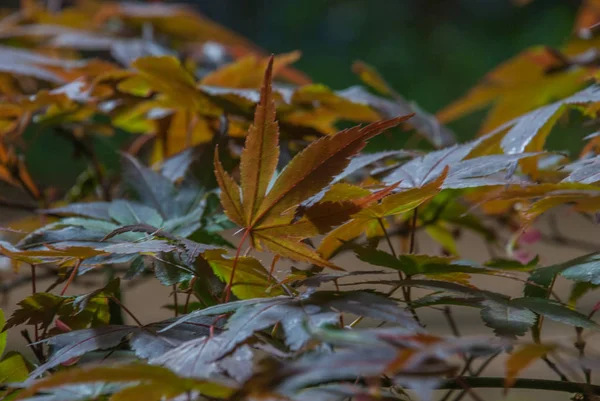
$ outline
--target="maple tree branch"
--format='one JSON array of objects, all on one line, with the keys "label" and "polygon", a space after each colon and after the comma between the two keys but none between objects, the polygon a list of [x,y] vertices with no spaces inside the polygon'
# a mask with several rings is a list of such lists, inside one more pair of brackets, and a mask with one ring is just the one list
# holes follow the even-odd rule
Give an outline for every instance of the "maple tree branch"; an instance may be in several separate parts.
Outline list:
[{"label": "maple tree branch", "polygon": [[[541,379],[519,378],[515,382],[510,388],[523,389],[544,390],[560,392],[581,393],[587,388],[592,395],[600,395],[600,386],[594,385],[587,385],[586,383],[568,382],[555,380]],[[463,377],[464,383],[472,388],[505,388],[505,378],[501,377]],[[442,384],[438,389],[461,389],[463,388],[454,378]]]},{"label": "maple tree branch", "polygon": [[[32,264],[30,265],[31,273],[31,274],[32,295],[34,295],[37,293],[36,272],[35,266]],[[36,343],[39,341],[39,334],[38,323],[34,324],[34,336]]]},{"label": "maple tree branch", "polygon": [[[418,215],[418,208],[415,208],[413,212],[410,228],[409,254],[413,254],[415,250],[416,242],[417,219]],[[411,286],[403,286],[403,289],[408,310],[410,311],[413,317],[419,325],[423,327],[423,325],[416,311],[412,305],[411,292]],[[411,280],[411,275],[407,274],[406,276],[406,280],[409,281]]]}]

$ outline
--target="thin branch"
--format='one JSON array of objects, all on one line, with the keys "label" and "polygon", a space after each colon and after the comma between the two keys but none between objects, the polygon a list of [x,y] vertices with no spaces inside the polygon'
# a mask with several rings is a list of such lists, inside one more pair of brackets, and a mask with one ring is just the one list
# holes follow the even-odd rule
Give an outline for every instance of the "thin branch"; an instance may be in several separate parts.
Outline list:
[{"label": "thin branch", "polygon": [[190,281],[190,283],[189,288],[187,293],[185,302],[184,307],[184,314],[187,314],[189,310],[189,306],[191,298],[191,296],[194,290],[193,291],[194,284],[195,286],[196,277],[193,277]]},{"label": "thin branch", "polygon": [[411,222],[410,239],[409,254],[413,254],[415,250],[416,242],[417,219],[418,217],[418,208],[415,208],[413,211],[412,221]]},{"label": "thin branch", "polygon": [[28,345],[40,363],[43,364],[45,359],[43,354],[40,352],[39,348],[35,346],[27,330],[25,329],[20,331],[20,333],[26,341]]},{"label": "thin branch", "polygon": [[[467,359],[466,358],[465,364],[463,368],[459,374],[456,376],[460,377],[462,376],[470,370],[470,367],[474,359],[475,358],[471,357]],[[439,400],[442,401],[447,401],[453,392],[455,390],[450,390]]]},{"label": "thin branch", "polygon": [[[417,219],[418,215],[418,208],[414,208],[413,215],[411,222],[411,226],[409,248],[409,254],[413,254],[415,250],[416,242]],[[402,287],[405,291],[405,300],[407,304],[407,307],[418,324],[423,327],[423,325],[414,308],[412,305],[411,292],[411,286]],[[407,274],[406,280],[409,281],[411,280],[411,276]]]},{"label": "thin branch", "polygon": [[567,376],[559,369],[557,365],[553,362],[546,356],[545,356],[541,358],[552,371],[556,373],[559,377],[561,381],[565,381],[568,382],[569,380]]},{"label": "thin branch", "polygon": [[238,246],[235,256],[232,267],[231,275],[228,283],[224,291],[223,303],[229,302],[235,275],[236,269],[240,254],[242,246],[246,239],[249,234],[249,230],[245,230],[243,235]]},{"label": "thin branch", "polygon": [[[37,293],[36,272],[35,266],[32,264],[30,265],[31,271],[31,277],[32,291],[32,295],[34,295]],[[40,340],[39,335],[38,323],[34,324],[34,336],[36,343]],[[38,346],[41,347],[41,344]]]},{"label": "thin branch", "polygon": [[118,305],[135,321],[138,326],[142,327],[144,326],[141,322],[118,298],[114,296],[110,296],[109,298]]},{"label": "thin branch", "polygon": [[77,273],[82,262],[82,259],[77,259],[77,261],[65,285],[63,289],[59,295],[63,296],[77,274]]},{"label": "thin branch", "polygon": [[397,255],[394,248],[389,235],[388,234],[382,219],[378,218],[377,220],[383,233],[389,248],[390,248],[390,251],[395,258],[397,258]]},{"label": "thin branch", "polygon": [[548,243],[559,245],[566,247],[578,249],[590,252],[597,251],[600,245],[597,243],[577,239],[569,238],[562,236],[558,236],[554,234],[549,234],[541,233],[541,240]]},{"label": "thin branch", "polygon": [[173,295],[174,307],[174,311],[175,317],[178,317],[179,313],[178,308],[178,301],[177,288],[177,284],[173,284]]},{"label": "thin branch", "polygon": [[[583,338],[583,327],[575,327],[577,339],[574,345],[579,352],[580,359],[585,357],[585,352],[586,342]],[[587,384],[591,384],[591,369],[584,367],[582,367],[585,378]]]},{"label": "thin branch", "polygon": [[[16,279],[6,282],[0,283],[0,293],[6,294],[13,290],[17,289],[21,287],[31,285],[32,277],[28,275],[24,275],[16,278]],[[54,270],[50,270],[41,274],[36,274],[36,281],[38,282],[52,278],[54,278],[57,276],[57,272]],[[96,270],[90,270],[85,273],[86,276],[91,275],[101,274],[102,270],[98,269]],[[128,270],[124,268],[116,270],[124,273]]]},{"label": "thin branch", "polygon": [[452,334],[456,337],[461,337],[461,334],[459,330],[456,322],[453,317],[451,309],[449,306],[445,306],[443,310],[444,315],[452,332]]},{"label": "thin branch", "polygon": [[[568,382],[554,380],[521,378],[516,380],[512,388],[522,389],[545,390],[559,392],[578,393],[582,393],[587,386],[593,395],[600,395],[600,386],[590,385],[589,387],[586,383]],[[505,388],[505,378],[501,377],[463,377],[464,383],[472,388]],[[442,384],[438,389],[459,389],[464,388],[453,379]]]},{"label": "thin branch", "polygon": [[[470,377],[476,377],[480,376],[487,367],[497,356],[501,354],[501,351],[499,351],[494,354],[490,356],[487,360],[483,362],[480,366]],[[451,401],[459,401],[467,394],[467,390],[463,390]],[[451,395],[454,391],[454,389],[449,389],[449,390],[441,401],[446,401]],[[466,364],[465,368],[470,368]]]},{"label": "thin branch", "polygon": [[464,377],[461,376],[456,378],[455,382],[463,388],[465,392],[469,394],[475,401],[483,401],[483,400],[472,388],[465,380]]}]

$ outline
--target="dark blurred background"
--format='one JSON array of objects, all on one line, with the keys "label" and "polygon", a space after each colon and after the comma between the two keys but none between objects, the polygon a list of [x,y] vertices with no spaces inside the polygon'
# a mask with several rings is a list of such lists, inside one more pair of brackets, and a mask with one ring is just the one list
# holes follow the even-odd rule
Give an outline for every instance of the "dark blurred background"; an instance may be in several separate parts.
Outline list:
[{"label": "dark blurred background", "polygon": [[357,83],[350,69],[351,63],[359,58],[373,65],[406,97],[416,101],[423,107],[431,111],[436,111],[463,93],[480,79],[483,74],[504,60],[530,46],[538,44],[559,45],[568,37],[580,1],[558,0],[538,0],[519,8],[510,0],[242,0],[189,0],[205,15],[244,35],[270,51],[281,52],[298,49],[305,55],[297,65],[315,80],[337,89]]}]

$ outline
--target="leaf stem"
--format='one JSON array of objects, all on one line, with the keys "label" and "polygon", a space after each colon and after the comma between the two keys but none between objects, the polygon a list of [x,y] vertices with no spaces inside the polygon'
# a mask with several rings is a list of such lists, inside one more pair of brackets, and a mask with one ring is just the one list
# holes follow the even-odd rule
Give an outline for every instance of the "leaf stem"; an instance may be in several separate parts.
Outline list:
[{"label": "leaf stem", "polygon": [[397,255],[394,248],[389,235],[386,230],[382,219],[380,218],[377,219],[377,220],[383,232],[387,243],[393,256],[397,259]]},{"label": "leaf stem", "polygon": [[[583,327],[575,327],[577,338],[574,344],[575,347],[579,352],[580,359],[585,357],[585,351],[586,343],[582,336],[583,331]],[[581,367],[584,374],[587,385],[591,384],[591,370],[585,367]]]},{"label": "leaf stem", "polygon": [[34,345],[28,332],[26,329],[20,331],[20,333],[26,341],[28,345],[40,363],[41,364],[43,364],[45,359],[44,355],[41,352],[39,348]]},{"label": "leaf stem", "polygon": [[233,263],[232,268],[231,275],[228,283],[224,291],[224,300],[223,298],[224,303],[229,302],[235,274],[238,260],[240,255],[241,250],[244,243],[249,234],[249,230],[247,228],[243,234],[237,249]]},{"label": "leaf stem", "polygon": [[559,377],[561,381],[569,382],[569,380],[567,376],[559,369],[557,365],[553,362],[546,356],[545,356],[541,358],[552,371],[556,373]]},{"label": "leaf stem", "polygon": [[[36,276],[36,271],[35,267],[32,263],[30,266],[31,270],[31,277],[32,291],[32,295],[34,295],[37,293]],[[38,323],[34,324],[34,336],[36,343],[39,341],[39,334]]]},{"label": "leaf stem", "polygon": [[190,282],[190,287],[188,292],[187,293],[185,302],[184,307],[184,314],[187,314],[189,311],[189,307],[191,296],[193,292],[193,285],[194,287],[196,281],[196,277],[193,277]]},{"label": "leaf stem", "polygon": [[412,215],[410,234],[410,239],[409,254],[413,254],[415,250],[416,244],[417,219],[418,215],[418,209],[416,206],[413,211],[413,217]]},{"label": "leaf stem", "polygon": [[175,317],[178,317],[179,313],[178,306],[178,299],[177,288],[177,284],[173,284],[172,289],[173,287],[173,293],[174,309],[174,313]]},{"label": "leaf stem", "polygon": [[82,261],[81,259],[77,259],[77,261],[73,269],[72,270],[70,275],[67,281],[60,294],[62,296],[63,296],[75,277]]},{"label": "leaf stem", "polygon": [[138,326],[142,327],[144,326],[136,316],[122,303],[119,299],[114,296],[110,296],[110,299],[118,305],[135,321]]}]

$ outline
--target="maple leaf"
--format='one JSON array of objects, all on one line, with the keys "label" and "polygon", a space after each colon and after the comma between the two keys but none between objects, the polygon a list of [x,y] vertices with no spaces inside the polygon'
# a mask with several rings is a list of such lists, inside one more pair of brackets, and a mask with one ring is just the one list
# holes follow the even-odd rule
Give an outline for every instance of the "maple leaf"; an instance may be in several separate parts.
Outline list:
[{"label": "maple leaf", "polygon": [[275,116],[275,107],[271,87],[273,62],[272,58],[266,70],[264,83],[261,92],[261,100],[256,109],[254,123],[249,130],[245,146],[242,152],[240,165],[241,177],[239,185],[226,173],[219,160],[218,148],[215,152],[215,172],[221,191],[221,201],[225,211],[232,221],[245,228],[241,243],[249,236],[254,247],[261,250],[263,246],[275,253],[296,260],[309,262],[320,266],[336,268],[334,264],[324,259],[300,240],[308,235],[297,232],[294,239],[276,237],[274,233],[293,223],[294,212],[303,201],[318,193],[346,168],[350,158],[359,152],[366,144],[366,140],[408,119],[410,115],[374,123],[365,127],[356,127],[342,131],[330,137],[323,137],[313,142],[303,151],[296,155],[271,185],[279,158],[279,131]]},{"label": "maple leaf", "polygon": [[534,47],[505,62],[487,74],[481,82],[460,99],[449,105],[437,113],[437,117],[443,124],[483,108],[492,103],[493,107],[489,113],[481,129],[484,133],[496,128],[504,123],[545,104],[555,99],[571,95],[585,84],[585,77],[590,73],[584,68],[576,67],[567,69],[563,72],[548,74],[547,70],[563,62],[554,53],[545,47]]},{"label": "maple leaf", "polygon": [[403,191],[386,197],[378,204],[371,205],[352,215],[350,221],[340,226],[332,231],[324,238],[317,250],[326,258],[332,257],[336,250],[346,242],[350,241],[366,232],[369,238],[380,234],[383,221],[388,217],[398,215],[412,210],[432,198],[441,191],[442,185],[448,173],[448,169],[446,166],[437,178],[421,186]]}]

